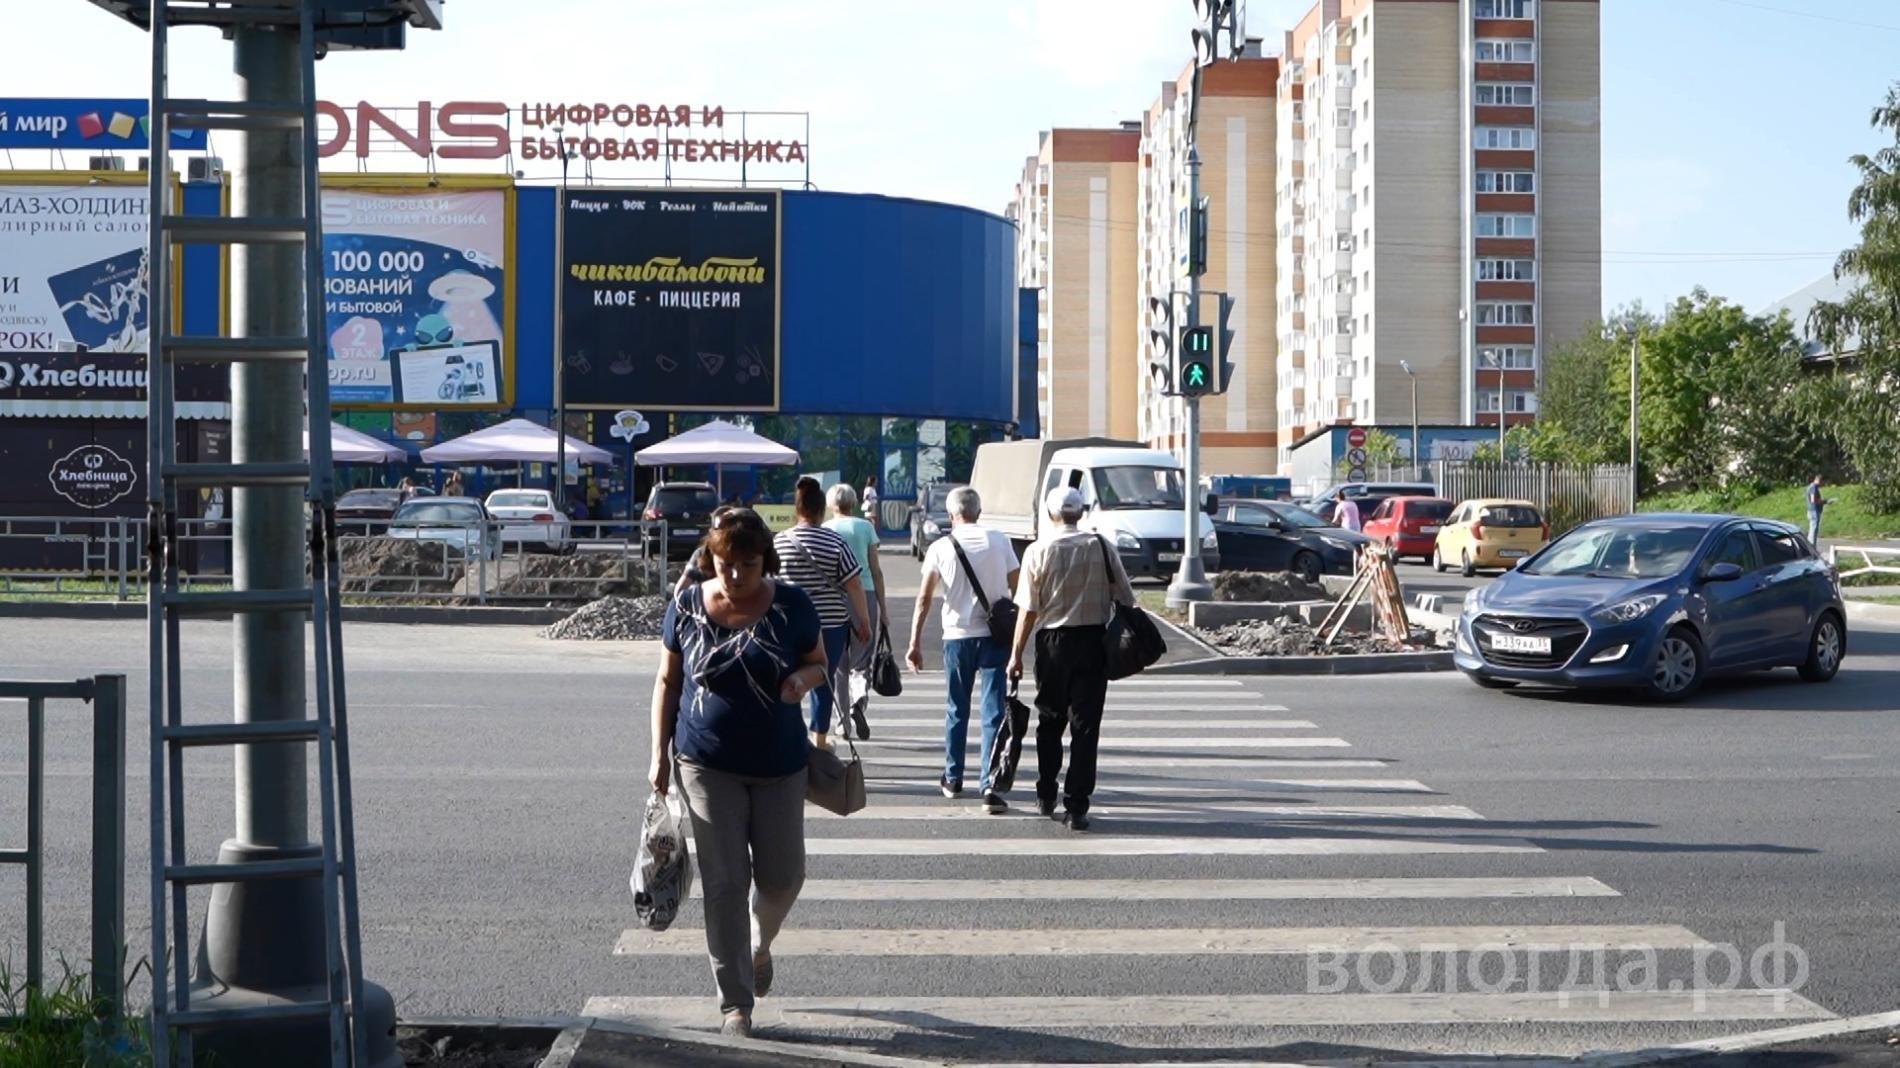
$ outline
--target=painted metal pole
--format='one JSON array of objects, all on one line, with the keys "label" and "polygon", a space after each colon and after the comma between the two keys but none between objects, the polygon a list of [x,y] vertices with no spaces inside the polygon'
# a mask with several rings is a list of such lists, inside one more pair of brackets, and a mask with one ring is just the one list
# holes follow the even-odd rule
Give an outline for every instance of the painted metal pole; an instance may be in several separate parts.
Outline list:
[{"label": "painted metal pole", "polygon": [[1639,334],[1632,330],[1630,352],[1629,455],[1628,490],[1630,512],[1636,511],[1639,491],[1638,461],[1639,449]]},{"label": "painted metal pole", "polygon": [[126,676],[103,675],[93,678],[93,732],[91,914],[92,995],[114,1034],[119,1032],[123,1010],[124,959],[127,949],[125,940],[126,766]]},{"label": "painted metal pole", "polygon": [[553,388],[556,411],[555,422],[557,445],[553,487],[555,508],[563,515],[567,514],[565,473],[566,447],[565,399],[564,382],[566,359],[560,342],[563,328],[565,278],[564,247],[568,174],[570,159],[561,127],[556,125],[555,130],[561,154],[561,181],[557,195],[555,238],[556,284],[553,304],[554,360],[555,367]]},{"label": "painted metal pole", "polygon": [[[1210,600],[1213,592],[1207,581],[1200,550],[1199,529],[1200,518],[1199,497],[1201,415],[1199,396],[1184,397],[1186,424],[1184,448],[1184,528],[1181,558],[1177,573],[1166,594],[1166,603],[1171,607],[1181,607],[1191,602]],[[1201,68],[1197,66],[1194,74],[1187,145],[1190,218],[1188,241],[1192,244],[1197,223],[1194,216],[1200,202],[1200,157],[1197,146],[1198,100],[1201,84]],[[1187,325],[1190,329],[1200,325],[1200,278],[1194,257],[1190,255],[1187,309]]]}]

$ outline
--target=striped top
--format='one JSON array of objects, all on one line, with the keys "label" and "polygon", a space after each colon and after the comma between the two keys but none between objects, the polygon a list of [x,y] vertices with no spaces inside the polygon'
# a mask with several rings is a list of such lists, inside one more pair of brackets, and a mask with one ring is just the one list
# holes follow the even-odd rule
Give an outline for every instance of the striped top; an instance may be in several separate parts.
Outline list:
[{"label": "striped top", "polygon": [[774,547],[780,561],[780,578],[807,593],[817,609],[822,627],[848,626],[853,620],[852,606],[844,590],[845,583],[860,573],[861,566],[845,540],[836,533],[822,527],[798,525],[774,535]]}]

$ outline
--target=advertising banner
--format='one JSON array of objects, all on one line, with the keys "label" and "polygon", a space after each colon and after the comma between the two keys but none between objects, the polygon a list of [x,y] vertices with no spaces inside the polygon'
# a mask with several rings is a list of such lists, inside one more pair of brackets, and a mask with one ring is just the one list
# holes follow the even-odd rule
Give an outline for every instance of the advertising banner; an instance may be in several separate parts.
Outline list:
[{"label": "advertising banner", "polygon": [[140,185],[0,184],[0,401],[136,401],[144,398],[149,330],[146,285],[147,190]]},{"label": "advertising banner", "polygon": [[330,344],[332,401],[340,406],[501,408],[510,402],[512,289],[509,273],[510,198],[507,189],[431,188],[419,185],[405,188],[328,188],[323,191],[326,328]]},{"label": "advertising banner", "polygon": [[567,407],[644,408],[667,410],[773,411],[779,404],[780,197],[776,191],[620,190],[569,190],[563,210],[565,261],[561,266],[560,392]]},{"label": "advertising banner", "polygon": [[[53,149],[106,152],[146,150],[149,146],[149,105],[146,99],[94,98],[0,98],[0,149]],[[207,130],[172,130],[170,139],[173,149],[204,150],[207,144]]]}]

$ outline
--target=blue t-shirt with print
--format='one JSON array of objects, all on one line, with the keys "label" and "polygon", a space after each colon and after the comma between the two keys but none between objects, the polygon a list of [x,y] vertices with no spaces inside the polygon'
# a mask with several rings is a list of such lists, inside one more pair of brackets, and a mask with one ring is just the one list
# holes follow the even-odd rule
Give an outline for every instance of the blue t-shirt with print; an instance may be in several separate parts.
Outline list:
[{"label": "blue t-shirt with print", "polygon": [[801,706],[778,700],[783,680],[820,640],[819,615],[805,591],[777,581],[772,605],[758,621],[746,628],[730,628],[713,621],[706,612],[703,588],[692,584],[671,599],[663,624],[662,639],[665,647],[683,658],[683,683],[675,730],[675,746],[680,756],[717,771],[757,777],[782,777],[807,765],[809,741]]}]

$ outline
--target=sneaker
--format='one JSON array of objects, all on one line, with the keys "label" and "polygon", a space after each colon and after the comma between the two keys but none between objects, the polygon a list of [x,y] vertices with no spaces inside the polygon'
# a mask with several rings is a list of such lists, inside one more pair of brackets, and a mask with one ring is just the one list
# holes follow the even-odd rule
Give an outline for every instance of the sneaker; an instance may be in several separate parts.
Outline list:
[{"label": "sneaker", "polygon": [[766,997],[771,988],[774,974],[773,959],[768,950],[756,950],[753,957],[754,975],[754,997]]},{"label": "sneaker", "polygon": [[723,1036],[748,1038],[752,1037],[752,1027],[750,1013],[744,1010],[732,1010],[724,1014],[721,1032]]},{"label": "sneaker", "polygon": [[963,788],[961,782],[954,782],[946,776],[940,779],[939,787],[943,797],[947,799],[955,799],[961,796]]},{"label": "sneaker", "polygon": [[856,729],[857,740],[869,740],[871,735],[866,716],[866,710],[868,703],[868,698],[862,698],[851,708],[851,719]]},{"label": "sneaker", "polygon": [[1078,812],[1070,812],[1065,815],[1065,821],[1071,831],[1084,832],[1090,829],[1090,819],[1086,813]]},{"label": "sneaker", "polygon": [[1039,815],[1047,817],[1052,817],[1055,813],[1056,803],[1054,798],[1043,798],[1039,797],[1037,803],[1037,810]]},{"label": "sneaker", "polygon": [[983,811],[989,815],[1001,815],[1009,809],[1005,800],[1000,796],[992,792],[984,795],[982,802]]}]

